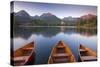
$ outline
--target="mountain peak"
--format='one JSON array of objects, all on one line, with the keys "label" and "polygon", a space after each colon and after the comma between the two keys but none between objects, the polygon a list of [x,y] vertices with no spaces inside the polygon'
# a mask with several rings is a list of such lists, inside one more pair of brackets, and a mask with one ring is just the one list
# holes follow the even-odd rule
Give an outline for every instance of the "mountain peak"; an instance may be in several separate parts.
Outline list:
[{"label": "mountain peak", "polygon": [[27,12],[24,10],[20,10],[22,11],[18,11],[21,12]]},{"label": "mountain peak", "polygon": [[18,12],[17,11],[16,15],[21,16],[29,16],[29,14],[24,10],[22,10]]},{"label": "mountain peak", "polygon": [[40,16],[52,16],[54,14],[52,14],[48,12],[49,13],[44,13]]},{"label": "mountain peak", "polygon": [[92,14],[89,14],[81,16],[82,19],[91,19],[96,17],[97,16]]}]

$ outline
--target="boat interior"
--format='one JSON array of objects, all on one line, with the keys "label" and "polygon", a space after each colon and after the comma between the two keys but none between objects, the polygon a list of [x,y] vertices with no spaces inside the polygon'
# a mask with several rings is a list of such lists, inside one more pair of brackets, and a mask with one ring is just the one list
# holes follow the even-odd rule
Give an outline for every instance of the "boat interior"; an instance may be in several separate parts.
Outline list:
[{"label": "boat interior", "polygon": [[83,46],[81,44],[80,47],[80,51],[81,59],[84,61],[96,61],[97,60],[96,56],[92,55],[93,52],[89,52],[89,50]]},{"label": "boat interior", "polygon": [[14,52],[14,58],[13,59],[14,65],[22,65],[26,63],[24,62],[27,62],[29,57],[32,55],[33,54],[31,54],[34,48],[33,47],[33,43],[31,46],[31,44],[28,46],[24,46],[26,47],[21,48],[18,50]]},{"label": "boat interior", "polygon": [[63,44],[62,46],[62,42],[59,42],[55,49],[55,53],[52,55],[53,63],[65,63],[70,61],[69,58],[70,55],[66,52],[66,48]]}]

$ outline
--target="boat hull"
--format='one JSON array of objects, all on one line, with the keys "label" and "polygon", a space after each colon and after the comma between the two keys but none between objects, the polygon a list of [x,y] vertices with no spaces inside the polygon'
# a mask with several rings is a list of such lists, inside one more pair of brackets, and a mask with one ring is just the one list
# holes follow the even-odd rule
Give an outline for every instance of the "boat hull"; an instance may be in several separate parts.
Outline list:
[{"label": "boat hull", "polygon": [[59,63],[69,63],[76,62],[76,61],[73,54],[72,53],[69,47],[67,46],[69,45],[66,46],[63,41],[59,41],[57,45],[54,47],[53,48],[50,55],[48,60],[48,64]]},{"label": "boat hull", "polygon": [[11,65],[16,66],[30,65],[33,65],[34,64],[35,56],[35,52],[34,47],[35,49],[34,44],[34,42],[30,42],[32,43],[27,44],[24,46],[20,48],[15,51],[10,51],[12,52],[11,55]]},{"label": "boat hull", "polygon": [[97,61],[97,56],[96,52],[89,48],[84,46],[81,44],[79,48],[79,55],[81,62],[96,61]]}]

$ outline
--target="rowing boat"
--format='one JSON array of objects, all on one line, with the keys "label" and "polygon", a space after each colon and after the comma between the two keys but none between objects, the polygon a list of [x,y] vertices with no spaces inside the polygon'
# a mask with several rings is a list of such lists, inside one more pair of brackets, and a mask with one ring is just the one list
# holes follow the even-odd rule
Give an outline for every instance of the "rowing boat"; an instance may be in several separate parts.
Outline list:
[{"label": "rowing boat", "polygon": [[76,61],[73,54],[72,53],[69,47],[68,48],[68,44],[67,46],[63,41],[59,41],[57,45],[54,47],[53,48],[50,55],[48,60],[48,64],[59,63],[68,63],[75,62]]},{"label": "rowing boat", "polygon": [[84,46],[81,44],[80,43],[79,50],[79,56],[82,62],[91,61],[97,61],[97,56],[96,52],[89,48]]},{"label": "rowing boat", "polygon": [[33,64],[34,59],[35,55],[35,49],[34,51],[35,46],[34,48],[34,42],[30,42],[32,43],[29,43],[22,47],[18,49],[11,54],[13,54],[11,58],[12,62],[10,63],[14,66],[20,66],[25,65],[29,65]]}]

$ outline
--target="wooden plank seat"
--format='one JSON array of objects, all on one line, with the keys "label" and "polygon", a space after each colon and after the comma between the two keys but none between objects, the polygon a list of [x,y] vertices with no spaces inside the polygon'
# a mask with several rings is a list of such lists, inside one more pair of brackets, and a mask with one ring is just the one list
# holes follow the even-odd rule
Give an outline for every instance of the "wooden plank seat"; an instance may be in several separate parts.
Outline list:
[{"label": "wooden plank seat", "polygon": [[53,59],[53,62],[56,63],[64,63],[69,62],[69,59],[67,58],[60,58],[56,59]]},{"label": "wooden plank seat", "polygon": [[69,57],[69,54],[61,53],[59,54],[55,54],[51,56],[54,58],[64,58]]},{"label": "wooden plank seat", "polygon": [[69,54],[65,53],[61,53],[60,54],[56,54],[52,55],[56,57],[57,56],[69,56]]},{"label": "wooden plank seat", "polygon": [[81,58],[85,61],[96,61],[98,59],[96,57],[92,56],[82,56]]},{"label": "wooden plank seat", "polygon": [[57,48],[65,48],[65,46],[57,46]]},{"label": "wooden plank seat", "polygon": [[16,63],[15,61],[14,65],[16,66],[17,65],[23,65],[25,63],[23,62],[18,62]]},{"label": "wooden plank seat", "polygon": [[81,49],[80,48],[80,52],[87,52],[87,50]]},{"label": "wooden plank seat", "polygon": [[29,48],[24,48],[21,50],[33,50],[33,48],[31,47]]},{"label": "wooden plank seat", "polygon": [[65,49],[61,48],[57,48],[56,54],[57,53],[61,54],[59,53],[65,53],[66,52]]},{"label": "wooden plank seat", "polygon": [[14,62],[17,62],[24,61],[30,56],[23,56],[19,57],[14,57],[14,60],[13,58]]}]

